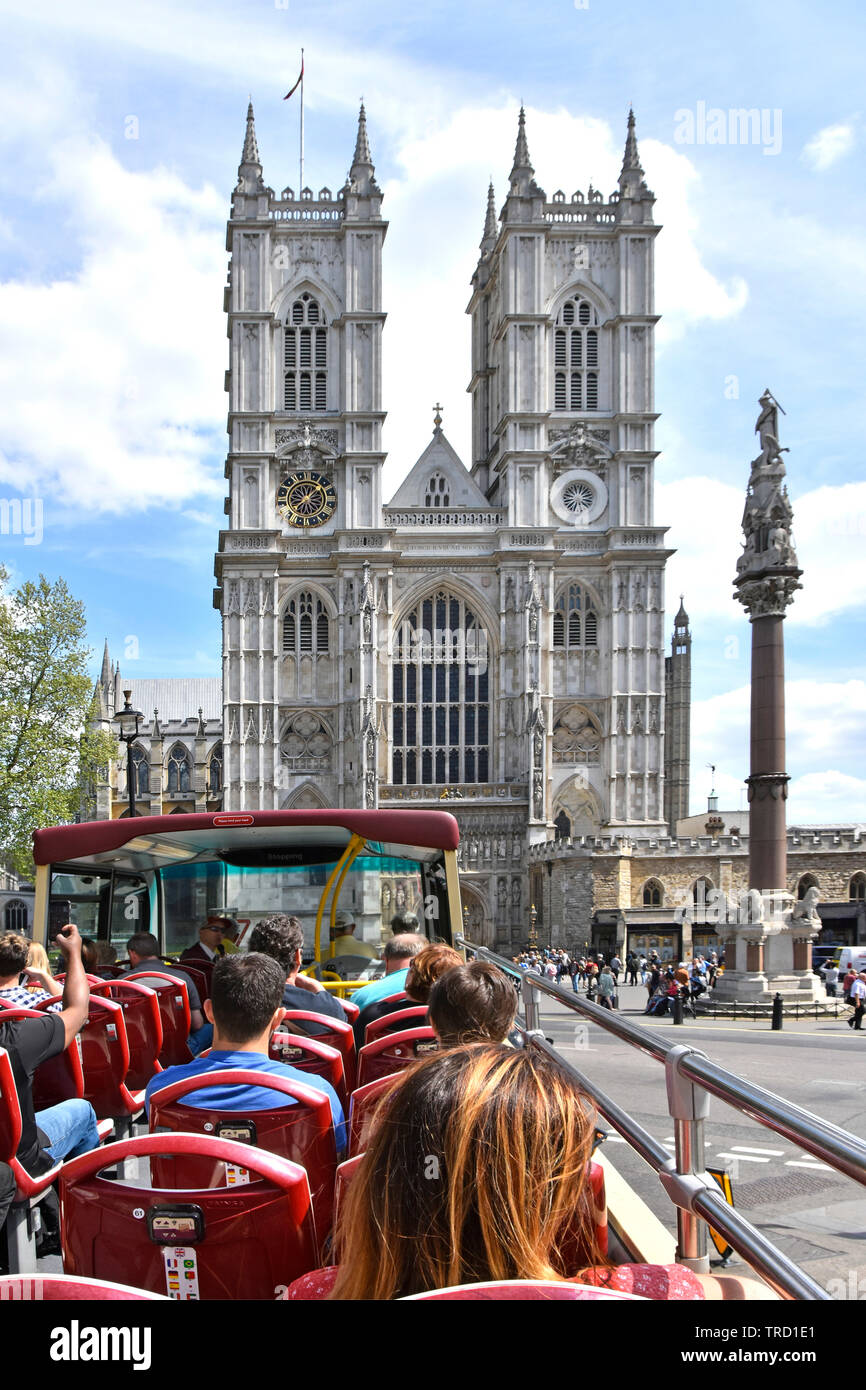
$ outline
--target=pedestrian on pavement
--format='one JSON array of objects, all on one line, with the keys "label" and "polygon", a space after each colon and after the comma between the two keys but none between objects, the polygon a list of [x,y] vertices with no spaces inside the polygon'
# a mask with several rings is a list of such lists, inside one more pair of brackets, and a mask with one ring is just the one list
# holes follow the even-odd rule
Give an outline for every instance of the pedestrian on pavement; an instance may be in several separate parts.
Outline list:
[{"label": "pedestrian on pavement", "polygon": [[850,1002],[854,1007],[855,1011],[853,1017],[848,1020],[849,1025],[859,1032],[862,1028],[862,1022],[863,1016],[866,1011],[866,971],[862,971],[855,979],[850,990]]}]

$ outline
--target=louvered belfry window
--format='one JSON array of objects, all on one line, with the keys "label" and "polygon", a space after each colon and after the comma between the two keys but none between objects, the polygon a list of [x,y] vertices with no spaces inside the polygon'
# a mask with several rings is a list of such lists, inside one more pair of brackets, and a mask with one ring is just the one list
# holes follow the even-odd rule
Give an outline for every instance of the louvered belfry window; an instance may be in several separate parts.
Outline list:
[{"label": "louvered belfry window", "polygon": [[554,410],[573,412],[598,410],[599,403],[599,317],[594,307],[586,299],[575,297],[566,301],[559,313],[554,332]]},{"label": "louvered belfry window", "polygon": [[576,583],[561,591],[555,604],[553,618],[553,648],[574,649],[584,647],[596,647],[598,639],[598,620],[590,596]]},{"label": "louvered belfry window", "polygon": [[324,602],[309,591],[303,591],[290,598],[284,613],[282,628],[282,650],[287,653],[298,654],[316,653],[321,654],[329,652],[330,622]]},{"label": "louvered belfry window", "polygon": [[327,410],[328,329],[321,306],[311,294],[304,292],[291,306],[284,327],[284,395],[283,408],[287,411],[306,413]]},{"label": "louvered belfry window", "polygon": [[490,679],[488,634],[464,599],[443,589],[422,600],[401,622],[395,637],[392,672],[392,774],[394,784],[450,784],[486,782],[490,775]]}]

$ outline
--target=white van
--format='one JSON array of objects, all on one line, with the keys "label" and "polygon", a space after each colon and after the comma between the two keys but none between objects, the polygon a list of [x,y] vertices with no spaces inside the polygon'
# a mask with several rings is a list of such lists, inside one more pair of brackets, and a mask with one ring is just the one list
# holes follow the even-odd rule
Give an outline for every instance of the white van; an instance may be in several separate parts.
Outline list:
[{"label": "white van", "polygon": [[852,964],[857,973],[866,970],[866,946],[844,947],[840,953],[839,966],[839,974],[840,982]]}]

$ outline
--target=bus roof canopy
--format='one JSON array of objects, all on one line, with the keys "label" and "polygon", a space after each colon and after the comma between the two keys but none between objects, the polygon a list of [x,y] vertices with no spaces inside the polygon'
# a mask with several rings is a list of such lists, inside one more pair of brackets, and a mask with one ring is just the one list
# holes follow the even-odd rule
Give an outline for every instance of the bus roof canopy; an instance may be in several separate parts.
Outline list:
[{"label": "bus roof canopy", "polygon": [[178,814],[97,821],[39,830],[34,833],[34,860],[35,864],[126,862],[138,869],[191,858],[210,859],[232,850],[299,849],[303,846],[333,847],[339,854],[354,833],[382,846],[384,851],[399,854],[402,849],[419,850],[417,857],[425,858],[424,850],[456,850],[459,840],[457,821],[448,812],[420,810],[329,810],[263,811]]}]

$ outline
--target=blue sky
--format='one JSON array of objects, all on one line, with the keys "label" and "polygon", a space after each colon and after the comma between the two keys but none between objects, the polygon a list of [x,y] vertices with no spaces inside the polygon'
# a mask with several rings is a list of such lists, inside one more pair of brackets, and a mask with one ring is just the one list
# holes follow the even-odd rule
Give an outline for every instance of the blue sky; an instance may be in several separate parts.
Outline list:
[{"label": "blue sky", "polygon": [[[53,4],[0,0],[5,41],[0,96],[0,370],[4,423],[0,444],[0,494],[43,499],[43,540],[0,534],[0,554],[15,578],[61,574],[86,605],[96,663],[105,636],[132,675],[219,673],[219,626],[211,605],[213,549],[223,517],[225,432],[224,231],[251,93],[267,183],[297,186],[297,110],[282,101],[306,47],[307,182],[339,188],[352,155],[358,100],[362,96],[390,228],[385,249],[386,494],[395,489],[429,439],[431,403],[442,400],[448,437],[468,462],[468,286],[481,234],[488,176],[501,198],[513,151],[517,106],[525,102],[530,151],[543,188],[614,187],[630,101],[635,105],[642,160],[664,229],[658,241],[657,522],[670,525],[669,613],[683,590],[694,633],[693,808],[702,807],[712,760],[723,805],[737,807],[746,770],[749,626],[730,596],[758,394],[769,385],[787,412],[782,422],[803,584],[786,624],[792,821],[866,820],[864,636],[866,494],[860,440],[866,285],[862,270],[864,116],[860,109],[864,16],[853,4],[643,4],[639,0],[371,7],[250,0]],[[701,113],[744,107],[766,113],[755,143],[714,143],[701,137]]]}]

